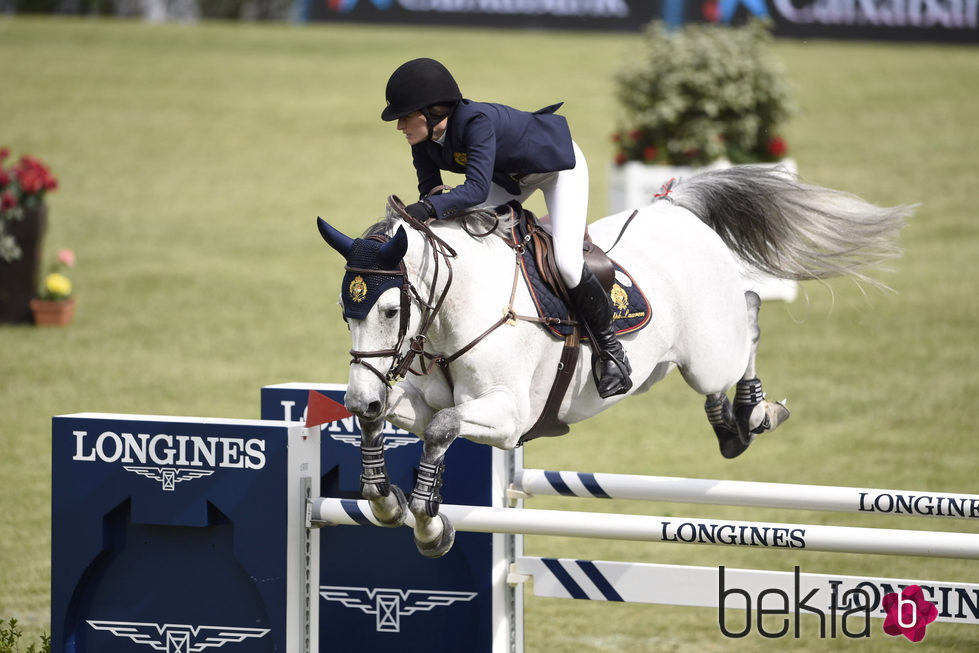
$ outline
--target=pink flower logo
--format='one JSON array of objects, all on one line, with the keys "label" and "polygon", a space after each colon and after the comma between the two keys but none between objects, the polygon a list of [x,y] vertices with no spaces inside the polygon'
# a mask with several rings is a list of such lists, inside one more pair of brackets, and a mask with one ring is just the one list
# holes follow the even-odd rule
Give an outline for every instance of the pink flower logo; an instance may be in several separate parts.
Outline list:
[{"label": "pink flower logo", "polygon": [[893,593],[888,594],[883,597],[883,606],[887,614],[883,627],[885,633],[892,636],[903,635],[913,642],[919,642],[924,638],[927,625],[936,620],[938,615],[937,607],[925,599],[922,589],[916,585],[911,585],[903,590],[901,594]]}]

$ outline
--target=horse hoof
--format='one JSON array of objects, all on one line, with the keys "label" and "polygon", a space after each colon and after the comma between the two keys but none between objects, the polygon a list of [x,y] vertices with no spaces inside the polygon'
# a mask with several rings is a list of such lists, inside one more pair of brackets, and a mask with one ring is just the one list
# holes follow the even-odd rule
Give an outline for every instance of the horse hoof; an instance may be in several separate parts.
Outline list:
[{"label": "horse hoof", "polygon": [[445,555],[453,546],[455,537],[455,529],[449,520],[444,515],[439,514],[443,527],[440,536],[430,542],[423,542],[415,538],[415,544],[420,554],[428,558],[439,558]]},{"label": "horse hoof", "polygon": [[397,528],[402,526],[405,522],[407,515],[407,500],[402,490],[397,485],[391,485],[389,495],[384,500],[388,504],[393,496],[397,506],[393,509],[388,509],[384,514],[380,514],[374,500],[370,501],[371,510],[379,525],[388,528]]},{"label": "horse hoof", "polygon": [[768,430],[773,430],[783,422],[787,420],[790,416],[790,412],[786,405],[786,398],[778,402],[765,402],[765,410],[771,426]]}]

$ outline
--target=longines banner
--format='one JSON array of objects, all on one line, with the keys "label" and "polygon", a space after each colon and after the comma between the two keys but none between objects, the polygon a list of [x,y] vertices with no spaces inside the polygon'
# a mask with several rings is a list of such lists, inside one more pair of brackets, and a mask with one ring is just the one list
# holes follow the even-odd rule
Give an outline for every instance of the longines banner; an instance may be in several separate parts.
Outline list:
[{"label": "longines banner", "polygon": [[874,40],[921,40],[979,44],[979,0],[302,0],[307,3],[304,13],[307,20],[443,25],[456,25],[638,31],[650,20],[662,19],[674,26],[683,22],[717,22],[738,24],[753,15],[773,20],[776,36],[803,38],[840,38]]}]

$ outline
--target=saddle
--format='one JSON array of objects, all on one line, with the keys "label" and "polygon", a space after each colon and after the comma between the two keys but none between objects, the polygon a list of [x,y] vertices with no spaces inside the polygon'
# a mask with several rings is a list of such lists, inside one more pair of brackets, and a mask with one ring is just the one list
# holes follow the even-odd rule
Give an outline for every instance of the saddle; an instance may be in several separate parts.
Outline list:
[{"label": "saddle", "polygon": [[[587,340],[575,318],[567,288],[557,268],[552,237],[547,228],[549,218],[538,219],[534,214],[515,203],[510,203],[516,217],[510,231],[514,242],[524,244],[519,266],[537,309],[539,319],[553,335],[564,339],[564,346],[557,373],[541,415],[532,428],[520,438],[520,445],[534,438],[564,435],[570,428],[558,419],[557,415],[576,368],[582,340]],[[618,334],[640,330],[650,321],[651,313],[648,301],[631,276],[592,241],[586,229],[583,251],[586,264],[599,279],[610,296],[614,311],[613,323]]]}]

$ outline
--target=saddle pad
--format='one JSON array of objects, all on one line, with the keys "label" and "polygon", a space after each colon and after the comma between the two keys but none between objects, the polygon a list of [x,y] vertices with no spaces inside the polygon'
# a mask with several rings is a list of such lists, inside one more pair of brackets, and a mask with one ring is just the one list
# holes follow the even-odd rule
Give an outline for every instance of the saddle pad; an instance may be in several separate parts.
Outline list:
[{"label": "saddle pad", "polygon": [[[569,309],[544,280],[537,266],[534,252],[531,245],[532,241],[525,241],[526,247],[520,262],[523,276],[536,306],[539,317],[555,323],[544,323],[552,333],[562,339],[571,333],[574,327],[569,323],[573,318]],[[647,325],[651,317],[651,311],[648,301],[632,277],[616,262],[612,260],[615,271],[615,281],[610,292],[610,297],[614,313],[613,324],[618,335],[639,330]],[[587,335],[582,331],[582,340],[587,339]]]}]

